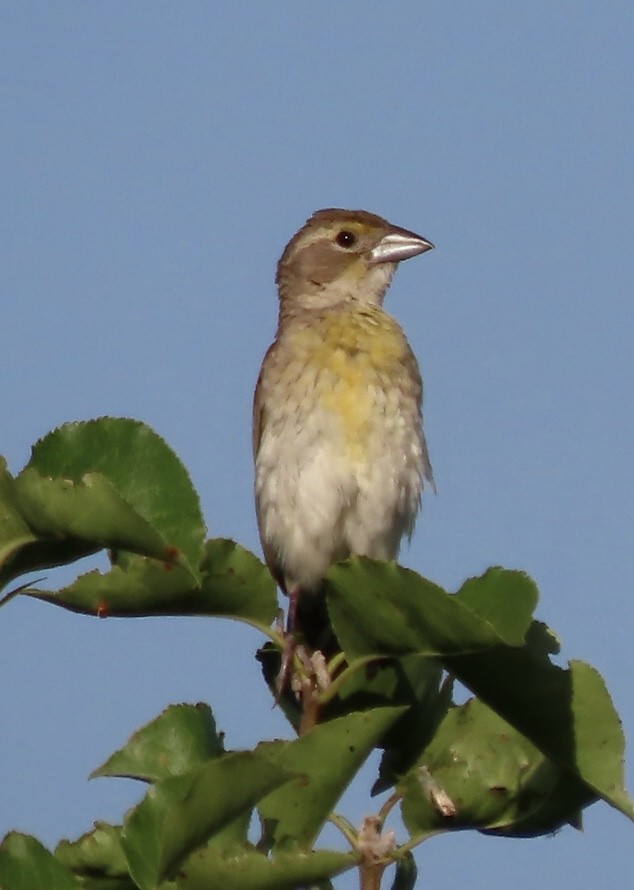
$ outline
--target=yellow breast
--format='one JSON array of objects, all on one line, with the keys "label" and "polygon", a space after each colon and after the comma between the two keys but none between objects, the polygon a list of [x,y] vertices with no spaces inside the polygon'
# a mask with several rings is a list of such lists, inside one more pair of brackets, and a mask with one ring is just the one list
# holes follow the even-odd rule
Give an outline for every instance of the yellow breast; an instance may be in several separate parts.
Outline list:
[{"label": "yellow breast", "polygon": [[374,424],[382,422],[377,410],[380,405],[385,406],[389,388],[398,385],[410,350],[400,327],[390,316],[377,307],[365,307],[356,311],[329,312],[301,331],[302,346],[310,353],[310,360],[318,368],[319,390],[317,394],[320,406],[340,421],[348,456],[353,460],[366,460],[372,447],[372,429]]}]

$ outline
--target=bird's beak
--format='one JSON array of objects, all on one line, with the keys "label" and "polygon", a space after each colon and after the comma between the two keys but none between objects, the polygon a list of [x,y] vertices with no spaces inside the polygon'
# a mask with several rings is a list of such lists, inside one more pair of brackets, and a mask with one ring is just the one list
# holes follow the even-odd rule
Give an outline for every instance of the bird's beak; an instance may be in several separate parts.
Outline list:
[{"label": "bird's beak", "polygon": [[370,253],[370,263],[375,264],[389,262],[395,263],[415,256],[428,250],[433,249],[434,245],[426,239],[410,231],[399,228],[394,228],[380,240]]}]

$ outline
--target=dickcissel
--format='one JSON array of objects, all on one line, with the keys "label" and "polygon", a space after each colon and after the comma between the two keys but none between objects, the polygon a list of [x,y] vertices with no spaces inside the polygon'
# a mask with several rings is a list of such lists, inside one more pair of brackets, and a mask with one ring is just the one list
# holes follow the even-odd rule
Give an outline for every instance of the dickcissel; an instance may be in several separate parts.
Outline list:
[{"label": "dickcissel", "polygon": [[386,560],[396,558],[402,538],[412,533],[425,481],[434,484],[422,423],[422,383],[417,361],[399,323],[381,307],[398,263],[434,247],[428,240],[367,211],[323,208],[315,213],[288,243],[278,264],[276,280],[279,290],[279,319],[275,339],[265,356],[255,391],[253,418],[253,442],[255,465],[255,497],[259,532],[266,562],[282,590],[289,596],[289,627],[291,631],[298,598],[316,592],[331,563],[356,554]]}]

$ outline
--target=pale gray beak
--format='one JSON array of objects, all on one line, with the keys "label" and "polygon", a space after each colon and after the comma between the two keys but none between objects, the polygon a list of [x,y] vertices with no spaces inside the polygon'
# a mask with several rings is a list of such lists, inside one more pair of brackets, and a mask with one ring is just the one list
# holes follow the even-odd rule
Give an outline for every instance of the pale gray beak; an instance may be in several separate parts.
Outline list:
[{"label": "pale gray beak", "polygon": [[394,228],[380,240],[380,242],[370,251],[370,263],[375,264],[389,262],[395,263],[415,256],[433,248],[433,244],[425,238],[405,229]]}]

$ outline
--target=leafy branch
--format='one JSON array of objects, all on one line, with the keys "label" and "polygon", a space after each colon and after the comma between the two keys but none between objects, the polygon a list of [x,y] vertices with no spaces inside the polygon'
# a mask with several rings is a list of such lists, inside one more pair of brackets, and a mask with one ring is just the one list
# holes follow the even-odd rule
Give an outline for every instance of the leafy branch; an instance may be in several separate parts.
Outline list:
[{"label": "leafy branch", "polygon": [[[313,691],[319,724],[295,740],[262,742],[252,751],[226,751],[208,705],[174,705],[133,735],[93,776],[125,776],[150,785],[144,797],[116,826],[101,822],[76,841],[62,841],[52,853],[32,837],[10,832],[0,846],[0,886],[5,890],[85,888],[89,890],[201,890],[220,886],[234,890],[288,890],[308,885],[328,889],[338,874],[357,867],[364,890],[381,887],[387,865],[395,865],[394,889],[411,890],[417,881],[412,849],[441,832],[470,829],[514,838],[550,833],[568,823],[579,828],[583,808],[601,799],[634,820],[634,808],[624,786],[624,740],[621,726],[601,676],[589,665],[575,660],[565,669],[551,662],[560,649],[553,631],[533,617],[539,592],[525,573],[494,567],[451,594],[432,582],[394,564],[356,558],[332,567],[325,586],[328,616],[343,651],[324,668],[325,681]],[[279,660],[280,635],[271,627],[279,610],[275,586],[265,566],[253,554],[226,538],[208,540],[197,494],[177,456],[150,428],[134,420],[106,418],[63,426],[35,444],[28,465],[16,477],[0,466],[0,590],[6,590],[19,579],[106,549],[111,569],[88,572],[61,589],[44,589],[39,581],[14,586],[0,604],[23,595],[93,616],[204,615],[244,621],[260,629],[267,642],[257,654],[270,683]],[[372,794],[389,793],[357,829],[335,810],[342,795],[374,748],[383,752]],[[316,846],[328,821],[338,827],[346,844],[342,852]],[[301,710],[291,693],[279,701],[293,728],[300,726]],[[400,843],[386,825],[398,806],[409,836]],[[461,706],[453,701],[453,677],[475,696]]]}]

